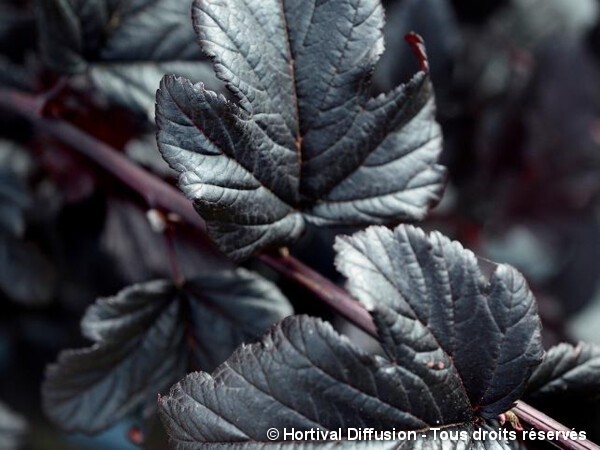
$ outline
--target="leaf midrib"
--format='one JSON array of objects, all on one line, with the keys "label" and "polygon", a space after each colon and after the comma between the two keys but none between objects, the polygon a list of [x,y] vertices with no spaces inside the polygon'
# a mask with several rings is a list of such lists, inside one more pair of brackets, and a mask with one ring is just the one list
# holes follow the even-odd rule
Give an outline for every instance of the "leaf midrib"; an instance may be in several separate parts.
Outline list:
[{"label": "leaf midrib", "polygon": [[296,63],[294,53],[291,44],[289,25],[285,9],[284,0],[278,0],[281,8],[281,17],[285,32],[286,46],[288,54],[288,69],[291,80],[291,94],[293,105],[293,113],[296,119],[296,133],[294,137],[295,150],[298,161],[298,195],[300,192],[300,185],[302,177],[302,151],[303,137],[301,133],[301,119],[299,105],[296,72]]}]

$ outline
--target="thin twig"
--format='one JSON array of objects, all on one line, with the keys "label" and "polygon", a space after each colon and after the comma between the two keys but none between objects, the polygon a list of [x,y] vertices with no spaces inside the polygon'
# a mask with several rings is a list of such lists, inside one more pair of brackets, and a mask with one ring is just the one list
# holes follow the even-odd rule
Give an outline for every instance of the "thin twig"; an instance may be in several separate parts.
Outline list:
[{"label": "thin twig", "polygon": [[164,231],[163,236],[165,241],[169,262],[171,273],[172,278],[174,283],[179,287],[183,286],[185,282],[185,277],[181,268],[179,264],[175,243],[174,231],[173,224],[168,223],[167,227]]},{"label": "thin twig", "polygon": [[[38,129],[55,137],[92,160],[144,197],[150,206],[175,213],[199,230],[207,251],[213,252],[213,256],[220,253],[204,232],[206,228],[204,221],[196,212],[189,200],[167,183],[131,162],[108,145],[89,135],[63,120],[41,117],[38,112],[39,103],[34,96],[12,91],[0,90],[0,105],[18,113],[33,123]],[[344,290],[336,285],[289,254],[260,254],[260,260],[278,272],[307,288],[338,313],[370,335],[377,336],[376,329],[369,313]],[[523,402],[519,401],[512,411],[523,423],[541,431],[570,431],[568,428]],[[587,440],[573,440],[561,438],[551,442],[564,450],[600,450],[598,446]]]}]

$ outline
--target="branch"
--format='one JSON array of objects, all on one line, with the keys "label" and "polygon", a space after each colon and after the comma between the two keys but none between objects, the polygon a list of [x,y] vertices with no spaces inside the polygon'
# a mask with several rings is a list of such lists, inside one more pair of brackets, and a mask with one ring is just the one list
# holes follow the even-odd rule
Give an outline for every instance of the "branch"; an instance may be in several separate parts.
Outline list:
[{"label": "branch", "polygon": [[[189,200],[180,192],[158,177],[136,165],[110,146],[63,120],[42,117],[39,98],[31,95],[12,91],[0,90],[0,105],[17,113],[27,119],[38,129],[57,138],[74,150],[88,157],[143,197],[150,207],[177,214],[190,224],[203,232],[200,234],[207,249],[214,256],[224,257],[205,233],[206,225]],[[344,290],[291,256],[277,255],[261,255],[260,259],[276,271],[306,287],[314,293],[336,312],[371,335],[376,336],[375,327],[369,313]]]},{"label": "branch", "polygon": [[368,311],[365,309],[344,290],[323,276],[289,254],[272,255],[268,254],[261,254],[258,258],[271,268],[290,279],[305,287],[312,292],[337,313],[367,333],[376,338],[378,337],[375,325]]},{"label": "branch", "polygon": [[[566,427],[550,417],[522,401],[518,401],[515,407],[511,410],[519,419],[523,423],[539,431],[552,432],[562,432],[568,435],[572,430]],[[588,440],[572,440],[564,437],[564,435],[560,435],[554,440],[546,440],[562,450],[600,450],[599,446]]]},{"label": "branch", "polygon": [[[181,193],[160,178],[148,172],[130,161],[113,148],[80,130],[64,120],[40,117],[39,99],[31,95],[0,89],[0,105],[19,114],[30,121],[36,128],[59,139],[66,144],[95,162],[145,198],[149,206],[177,214],[201,231],[200,235],[207,249],[214,256],[224,257],[205,233],[206,225],[202,218],[197,214],[189,200]],[[343,289],[290,255],[283,253],[274,255],[264,254],[259,256],[261,261],[283,275],[295,281],[308,289],[339,314],[370,335],[377,337],[377,331],[369,313]],[[530,406],[519,401],[512,411],[522,422],[542,431],[570,431],[569,429]],[[587,440],[577,441],[560,438],[552,442],[564,450],[600,450],[598,446]]]},{"label": "branch", "polygon": [[[150,207],[175,213],[183,218],[191,225],[205,232],[206,226],[202,218],[196,213],[191,202],[172,186],[133,163],[110,146],[63,120],[40,116],[40,103],[37,97],[19,92],[0,90],[0,106],[7,108],[27,119],[39,130],[53,136],[96,163],[142,196]],[[216,246],[203,234],[203,239],[217,252]]]}]

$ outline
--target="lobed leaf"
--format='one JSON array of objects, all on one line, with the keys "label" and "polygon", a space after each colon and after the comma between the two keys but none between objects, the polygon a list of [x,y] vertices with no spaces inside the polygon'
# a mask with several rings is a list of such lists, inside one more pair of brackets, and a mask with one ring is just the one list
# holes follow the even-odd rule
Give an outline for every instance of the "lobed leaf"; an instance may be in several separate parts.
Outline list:
[{"label": "lobed leaf", "polygon": [[269,0],[256,5],[240,0],[194,1],[193,20],[202,47],[214,60],[216,73],[238,100],[233,102],[185,79],[169,76],[164,79],[157,95],[158,148],[169,164],[180,173],[179,185],[208,223],[209,231],[225,252],[240,260],[263,248],[294,241],[303,231],[306,220],[321,225],[357,225],[421,219],[441,195],[445,171],[436,162],[442,147],[428,74],[421,70],[407,84],[372,99],[368,89],[372,71],[383,50],[383,10],[379,0],[337,0],[326,2],[291,0]]},{"label": "lobed leaf", "polygon": [[348,278],[348,290],[372,312],[384,349],[390,358],[423,377],[441,381],[437,397],[456,398],[457,404],[468,405],[484,418],[492,418],[509,409],[522,393],[533,370],[541,361],[543,353],[540,337],[541,327],[534,298],[521,274],[510,266],[498,265],[487,281],[473,253],[437,232],[426,235],[422,230],[409,226],[400,226],[393,230],[380,227],[372,227],[351,237],[339,238],[336,244],[338,269]]},{"label": "lobed leaf", "polygon": [[[321,441],[317,442],[305,441],[234,443],[223,443],[218,445],[219,449],[232,450],[241,449],[260,450],[264,449],[271,450],[283,450],[287,449],[300,450],[323,450],[354,449],[359,448],[367,450],[395,450],[399,448],[415,450],[464,450],[468,448],[475,450],[507,450],[514,447],[509,446],[506,442],[487,439],[483,440],[468,439],[461,441],[443,441],[438,438],[434,439],[431,433],[425,433],[421,439],[409,441],[404,440],[372,441],[345,440],[335,441]],[[214,444],[204,444],[186,443],[174,448],[184,450],[199,450],[216,448]],[[476,429],[469,427],[465,429],[454,428],[452,431],[464,431],[470,434]],[[489,426],[482,426],[482,430],[490,430]]]},{"label": "lobed leaf", "polygon": [[204,370],[211,371],[228,358],[239,343],[256,339],[269,327],[283,318],[293,314],[293,308],[274,284],[246,270],[239,268],[234,271],[222,271],[215,277],[214,272],[206,273],[201,280],[193,281],[187,284],[187,294],[196,301],[190,302],[189,318],[191,322],[195,341],[198,345],[198,351],[195,356],[198,366]]},{"label": "lobed leaf", "polygon": [[596,441],[600,436],[597,424],[600,419],[600,382],[597,374],[600,369],[600,347],[594,344],[580,343],[575,346],[563,343],[549,349],[544,360],[533,373],[524,396],[525,401],[569,427],[581,431],[586,431],[588,439]]},{"label": "lobed leaf", "polygon": [[[245,448],[317,448],[315,443],[299,442],[286,444],[281,442],[268,443],[267,432],[269,428],[302,430],[312,429],[343,431],[343,437],[348,427],[373,428],[380,430],[419,430],[424,439],[404,443],[411,448],[439,448],[440,443],[426,433],[429,426],[439,424],[435,399],[423,395],[419,380],[403,368],[383,359],[364,354],[322,321],[304,316],[297,316],[286,319],[264,336],[260,343],[241,347],[211,375],[204,373],[192,373],[170,391],[170,395],[159,400],[163,420],[169,432],[173,448],[180,450],[208,448],[236,448],[236,442]],[[473,432],[477,427],[463,418],[464,424],[453,428],[457,431]],[[481,443],[481,448],[495,449],[508,448],[506,444],[490,441]],[[328,444],[333,448],[350,446],[348,442]],[[395,448],[399,442],[376,448]],[[450,420],[460,420],[460,411],[457,416]]]},{"label": "lobed leaf", "polygon": [[[184,450],[245,445],[249,448],[284,447],[283,436],[268,445],[267,432],[270,428],[305,430],[342,430],[344,437],[348,428],[373,428],[377,430],[416,430],[423,434],[415,441],[401,443],[410,448],[439,448],[443,445],[426,432],[434,426],[467,432],[468,440],[452,443],[450,447],[492,449],[509,448],[509,444],[500,440],[477,441],[471,438],[477,429],[494,430],[491,420],[509,409],[520,396],[531,373],[541,360],[540,325],[532,296],[520,274],[506,266],[498,266],[488,283],[484,278],[472,253],[437,233],[428,236],[413,227],[401,226],[392,231],[379,226],[338,241],[338,267],[349,279],[350,291],[369,308],[377,326],[385,358],[364,353],[322,321],[304,316],[287,318],[263,336],[259,343],[241,347],[210,375],[205,372],[193,373],[172,388],[170,394],[159,401],[161,415],[175,449]],[[289,444],[292,448],[304,448],[308,442]]]},{"label": "lobed leaf", "polygon": [[157,281],[127,288],[115,297],[100,300],[88,310],[82,322],[83,333],[97,341],[92,347],[80,350],[65,350],[59,355],[57,363],[48,367],[46,380],[43,385],[44,407],[47,414],[55,422],[68,431],[99,432],[134,411],[171,383],[174,377],[186,372],[187,360],[184,345],[184,329],[180,321],[181,305],[176,299],[177,291],[169,282]]},{"label": "lobed leaf", "polygon": [[528,398],[539,399],[546,397],[578,397],[592,401],[600,401],[600,380],[597,375],[600,370],[600,347],[592,344],[580,343],[576,346],[563,343],[549,349],[543,361],[534,371],[529,382],[527,392]]},{"label": "lobed leaf", "polygon": [[141,414],[145,417],[153,410],[156,395],[186,373],[190,367],[199,367],[211,370],[220,363],[241,343],[258,335],[274,322],[291,313],[291,308],[279,291],[268,282],[242,269],[235,271],[220,271],[194,279],[180,288],[167,281],[154,281],[128,287],[115,296],[99,300],[88,309],[82,321],[82,332],[96,343],[87,349],[62,351],[55,364],[48,367],[46,380],[43,385],[44,407],[49,417],[66,430],[93,433],[99,432],[130,414]]}]

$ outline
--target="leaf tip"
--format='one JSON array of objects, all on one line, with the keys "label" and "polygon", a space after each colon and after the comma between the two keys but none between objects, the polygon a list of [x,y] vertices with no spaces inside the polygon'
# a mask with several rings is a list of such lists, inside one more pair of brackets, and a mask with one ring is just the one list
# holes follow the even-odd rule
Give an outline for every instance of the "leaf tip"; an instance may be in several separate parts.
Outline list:
[{"label": "leaf tip", "polygon": [[410,32],[404,36],[406,41],[410,46],[413,52],[416,56],[419,62],[420,68],[421,71],[427,74],[429,73],[429,64],[425,46],[423,38],[418,34],[414,32]]}]

